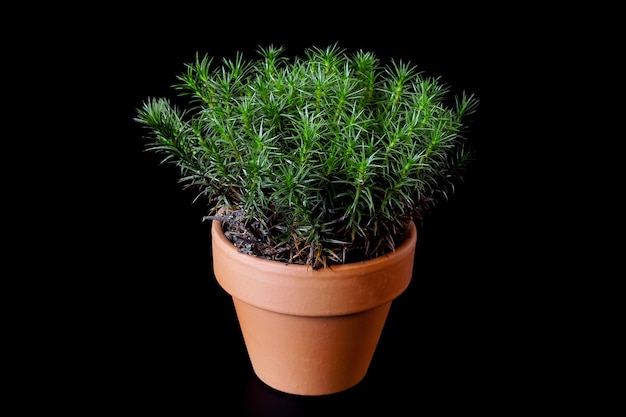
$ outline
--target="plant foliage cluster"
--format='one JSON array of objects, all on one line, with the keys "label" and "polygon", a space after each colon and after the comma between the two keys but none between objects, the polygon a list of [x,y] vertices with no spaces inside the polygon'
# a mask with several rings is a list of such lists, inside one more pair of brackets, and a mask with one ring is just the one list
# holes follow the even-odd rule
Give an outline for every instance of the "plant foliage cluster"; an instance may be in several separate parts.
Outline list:
[{"label": "plant foliage cluster", "polygon": [[246,60],[242,52],[216,66],[212,57],[198,55],[177,78],[177,83],[172,86],[187,105],[183,108],[166,98],[147,98],[134,119],[147,129],[148,150],[162,154],[164,163],[173,163],[180,168],[180,181],[197,192],[197,197],[207,200],[209,218],[219,217],[230,234],[248,240],[249,253],[272,259],[318,267],[372,258],[391,251],[405,239],[411,220],[423,219],[423,213],[452,192],[471,156],[464,136],[465,118],[476,110],[478,101],[474,95],[449,96],[449,89],[439,78],[427,77],[408,62],[393,60],[383,66],[374,53],[362,51],[351,53],[335,44],[325,48],[311,47],[300,56],[287,57],[284,47],[259,47],[257,59]]}]

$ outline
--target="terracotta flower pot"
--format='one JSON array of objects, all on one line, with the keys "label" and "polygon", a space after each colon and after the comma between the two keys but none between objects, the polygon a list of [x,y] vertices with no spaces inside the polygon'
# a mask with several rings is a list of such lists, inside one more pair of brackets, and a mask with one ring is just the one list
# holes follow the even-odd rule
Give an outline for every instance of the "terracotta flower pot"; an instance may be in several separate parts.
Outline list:
[{"label": "terracotta flower pot", "polygon": [[365,377],[385,323],[392,301],[406,289],[411,279],[417,235],[416,226],[412,224],[410,237],[392,253],[372,260],[315,270],[303,265],[290,265],[241,253],[224,235],[219,221],[212,221],[212,239],[214,274],[221,287],[231,295],[253,370],[259,379],[272,388],[287,393],[299,395],[322,395],[336,393],[354,386]]}]

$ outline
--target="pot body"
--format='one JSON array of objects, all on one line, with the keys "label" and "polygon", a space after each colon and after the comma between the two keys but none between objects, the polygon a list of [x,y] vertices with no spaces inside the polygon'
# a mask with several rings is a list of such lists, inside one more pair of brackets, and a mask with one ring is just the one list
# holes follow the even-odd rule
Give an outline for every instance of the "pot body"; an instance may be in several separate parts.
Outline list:
[{"label": "pot body", "polygon": [[414,255],[417,237],[416,227],[412,223],[410,236],[394,252],[372,260],[314,270],[307,266],[281,263],[241,253],[224,235],[219,220],[212,223],[212,242],[214,274],[219,284],[232,298],[246,347],[254,372],[260,380],[276,390],[295,395],[324,395],[343,391],[359,383],[367,373],[392,303],[408,286],[412,277]]}]

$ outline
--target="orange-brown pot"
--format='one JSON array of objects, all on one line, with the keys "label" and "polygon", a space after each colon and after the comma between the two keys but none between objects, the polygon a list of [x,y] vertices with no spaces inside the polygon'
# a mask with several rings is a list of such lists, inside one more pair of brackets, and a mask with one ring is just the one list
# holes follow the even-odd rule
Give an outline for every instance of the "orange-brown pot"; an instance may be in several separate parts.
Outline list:
[{"label": "orange-brown pot", "polygon": [[392,253],[367,261],[314,270],[306,266],[281,263],[242,253],[224,236],[220,221],[212,221],[212,242],[214,274],[219,284],[232,298],[252,368],[259,379],[274,389],[291,394],[312,396],[336,393],[353,387],[365,377],[385,323],[392,301],[406,289],[411,279],[417,235],[416,226],[412,224],[410,237]]}]

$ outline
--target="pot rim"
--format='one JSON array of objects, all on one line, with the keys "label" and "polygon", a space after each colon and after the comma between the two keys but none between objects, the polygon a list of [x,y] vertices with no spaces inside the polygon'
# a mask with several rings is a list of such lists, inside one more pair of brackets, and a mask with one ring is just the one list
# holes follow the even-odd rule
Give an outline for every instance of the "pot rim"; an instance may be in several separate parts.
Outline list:
[{"label": "pot rim", "polygon": [[212,226],[214,275],[221,287],[234,298],[263,309],[285,314],[315,316],[327,316],[351,314],[378,307],[393,300],[407,288],[412,277],[417,231],[415,224],[411,223],[411,231],[408,238],[392,252],[369,260],[316,269],[306,265],[292,264],[271,260],[240,252],[224,234],[219,221],[214,220]]}]

